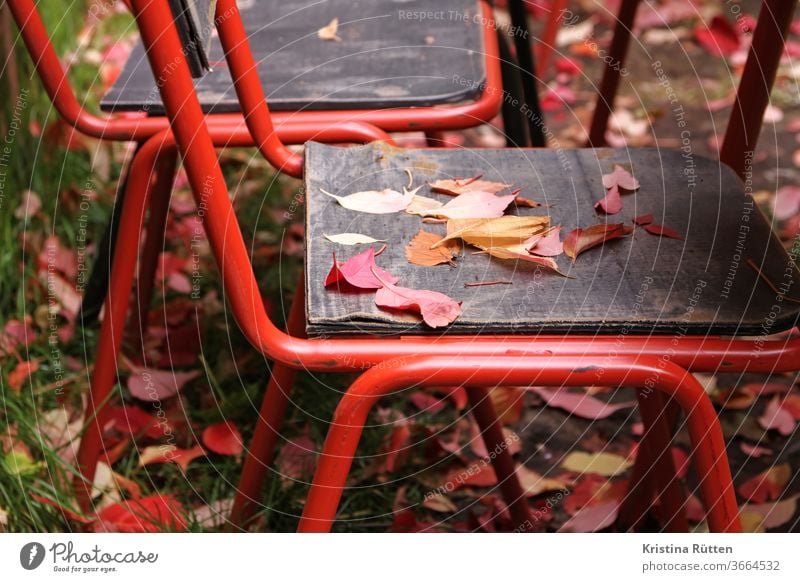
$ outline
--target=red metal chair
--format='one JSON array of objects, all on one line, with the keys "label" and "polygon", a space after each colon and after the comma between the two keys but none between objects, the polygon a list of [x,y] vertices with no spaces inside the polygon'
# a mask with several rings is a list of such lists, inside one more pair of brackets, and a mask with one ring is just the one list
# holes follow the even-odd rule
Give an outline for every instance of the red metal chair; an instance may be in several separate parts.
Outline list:
[{"label": "red metal chair", "polygon": [[[378,367],[357,383],[341,406],[336,418],[358,427],[363,407],[377,393],[424,381],[427,374],[434,374],[432,382],[464,382],[471,386],[504,381],[503,373],[514,383],[549,382],[561,385],[588,382],[587,372],[603,373],[610,383],[640,384],[655,372],[655,387],[669,392],[684,408],[699,407],[690,420],[711,527],[722,532],[739,530],[728,468],[720,451],[720,432],[708,404],[686,374],[686,370],[774,372],[798,369],[800,340],[787,338],[751,340],[682,333],[665,336],[629,334],[621,344],[617,337],[549,334],[533,335],[448,336],[408,335],[393,340],[360,338],[309,340],[281,332],[271,323],[264,309],[239,229],[230,227],[236,223],[213,146],[214,127],[205,127],[188,68],[180,56],[180,44],[172,23],[158,18],[165,0],[134,0],[133,4],[153,71],[175,69],[160,89],[175,134],[158,134],[142,149],[152,163],[161,147],[178,146],[197,199],[209,208],[203,221],[233,310],[240,327],[254,346],[276,362],[263,408],[270,416],[285,406],[291,369],[339,371],[369,368],[396,358],[407,364],[391,372],[387,366]],[[91,459],[100,449],[101,404],[114,382],[115,360],[133,278],[141,218],[148,196],[148,184],[140,180],[125,202],[125,215],[120,232],[121,245],[116,249],[114,269],[92,388],[91,410],[98,413],[96,422],[90,423],[82,443],[82,460]],[[794,6],[774,1],[765,1],[742,85],[734,112],[750,111],[750,105],[766,104],[774,75],[761,77],[761,71],[775,71],[775,66],[766,65],[765,52],[779,58],[781,43],[768,41],[784,37]],[[341,448],[329,438],[301,528],[328,529],[335,509],[338,492],[355,432],[351,432],[347,447]],[[725,141],[740,140],[753,148],[759,124],[749,117],[742,124],[732,123]],[[258,482],[258,468],[244,468],[242,489],[245,494]],[[268,440],[274,428],[263,419],[257,427],[254,444]],[[290,331],[302,321],[303,301],[300,293],[295,299]],[[643,448],[636,465],[647,467],[660,450]],[[221,36],[238,34],[233,17],[220,25]],[[488,446],[492,448],[491,422],[482,422]],[[699,422],[705,422],[707,439],[698,441]],[[507,498],[510,507],[520,507],[511,490]],[[283,155],[278,140],[272,140],[273,154]],[[650,429],[654,445],[663,445]],[[262,113],[268,113],[265,102],[260,102]],[[241,77],[233,74],[239,90]],[[83,464],[88,478],[92,469]],[[361,403],[352,417],[354,403]],[[625,367],[632,375],[624,378]],[[329,485],[333,494],[324,494]]]}]

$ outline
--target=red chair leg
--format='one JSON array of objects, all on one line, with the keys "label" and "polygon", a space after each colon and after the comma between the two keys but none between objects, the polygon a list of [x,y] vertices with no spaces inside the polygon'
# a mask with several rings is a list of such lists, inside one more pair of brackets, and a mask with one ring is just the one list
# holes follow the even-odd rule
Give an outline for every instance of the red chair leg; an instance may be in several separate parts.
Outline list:
[{"label": "red chair leg", "polygon": [[525,494],[516,471],[516,464],[508,449],[507,443],[491,400],[484,389],[472,387],[465,387],[472,407],[472,412],[479,427],[498,481],[499,487],[512,518],[514,526],[518,531],[524,531],[531,517]]},{"label": "red chair leg", "polygon": [[[272,461],[280,430],[286,411],[297,369],[276,361],[273,365],[269,382],[262,402],[253,437],[249,446],[229,519],[231,525],[243,527],[257,508],[267,471]],[[287,332],[296,337],[305,337],[305,318],[304,283],[301,277],[292,303],[287,321]]]},{"label": "red chair leg", "polygon": [[671,452],[672,428],[676,419],[676,404],[664,395],[655,391],[646,392],[640,390],[637,394],[643,423],[645,428],[638,450],[630,481],[629,489],[620,509],[616,525],[622,530],[636,530],[651,507],[657,495],[661,499],[661,521],[664,531],[673,532],[688,532],[688,524],[685,514],[685,500]]},{"label": "red chair leg", "polygon": [[337,407],[319,462],[298,529],[302,532],[325,532],[330,531],[360,437],[370,409],[382,397],[406,386],[427,386],[463,384],[484,388],[496,385],[532,385],[579,386],[596,383],[597,371],[602,368],[604,381],[609,385],[636,386],[648,385],[673,397],[685,412],[693,449],[693,459],[696,466],[710,530],[714,532],[741,532],[736,500],[722,433],[716,413],[704,390],[693,376],[677,366],[654,358],[598,357],[549,356],[540,358],[503,355],[492,357],[463,356],[459,357],[432,356],[393,360],[382,366],[370,369],[357,379],[344,396]]},{"label": "red chair leg", "polygon": [[155,178],[152,188],[150,211],[145,240],[142,250],[137,286],[137,300],[134,304],[131,320],[131,343],[143,352],[143,340],[147,333],[149,309],[152,301],[155,278],[159,258],[163,245],[172,189],[177,162],[177,151],[173,148],[169,148],[160,155],[155,168]]},{"label": "red chair leg", "polygon": [[102,433],[104,411],[117,377],[117,357],[120,348],[135,274],[142,223],[152,183],[151,179],[162,143],[162,138],[154,138],[145,144],[139,151],[132,164],[129,186],[123,204],[122,219],[113,258],[109,289],[105,303],[105,308],[84,419],[85,427],[77,455],[79,474],[75,479],[76,496],[82,509],[89,510],[91,501],[91,487],[99,458],[103,448]]}]

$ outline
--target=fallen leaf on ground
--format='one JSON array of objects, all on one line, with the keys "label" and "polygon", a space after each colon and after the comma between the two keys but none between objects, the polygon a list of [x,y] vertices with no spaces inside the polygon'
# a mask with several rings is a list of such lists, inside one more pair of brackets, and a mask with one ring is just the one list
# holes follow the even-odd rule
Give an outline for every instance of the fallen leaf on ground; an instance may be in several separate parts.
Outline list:
[{"label": "fallen leaf on ground", "polygon": [[341,41],[341,38],[337,35],[338,29],[338,18],[333,18],[329,24],[321,28],[317,31],[317,35],[319,39],[329,41]]},{"label": "fallen leaf on ground", "polygon": [[718,15],[712,18],[711,22],[707,25],[703,23],[698,24],[694,31],[695,37],[702,46],[713,55],[722,56],[730,55],[740,48],[741,40],[735,27],[724,16]]},{"label": "fallen leaf on ground", "polygon": [[773,456],[775,452],[768,448],[764,447],[750,445],[745,442],[740,442],[740,449],[751,458],[759,458],[763,456]]},{"label": "fallen leaf on ground", "polygon": [[498,196],[490,192],[472,191],[460,195],[439,208],[427,210],[421,213],[421,216],[451,219],[465,219],[494,218],[502,216],[506,208],[514,201],[516,194]]},{"label": "fallen leaf on ground", "polygon": [[159,532],[165,529],[175,531],[185,531],[187,526],[184,516],[185,511],[181,503],[171,495],[163,495],[158,494],[136,499],[127,500],[110,506],[97,513],[97,519],[93,524],[93,531],[98,532],[141,533],[152,533]]},{"label": "fallen leaf on ground", "polygon": [[8,375],[8,384],[11,389],[16,392],[19,392],[22,386],[30,377],[34,373],[38,370],[39,365],[37,360],[27,361],[19,362],[15,368]]},{"label": "fallen leaf on ground", "polygon": [[19,206],[15,209],[14,214],[15,218],[22,220],[32,218],[41,209],[42,205],[40,197],[34,192],[30,190],[26,190],[22,192],[23,199]]},{"label": "fallen leaf on ground", "polygon": [[565,239],[563,245],[565,254],[572,259],[574,263],[578,255],[590,249],[603,244],[608,241],[628,235],[634,230],[621,223],[616,224],[598,224],[585,228],[577,228],[570,232]]},{"label": "fallen leaf on ground", "polygon": [[476,219],[452,219],[447,222],[447,236],[436,245],[455,239],[460,239],[469,244],[482,248],[501,247],[523,243],[535,235],[544,232],[549,225],[549,216],[537,216],[523,217],[510,215],[496,218]]},{"label": "fallen leaf on ground", "polygon": [[652,224],[648,224],[643,226],[644,230],[651,234],[664,237],[671,238],[679,240],[683,240],[683,237],[674,230],[668,227],[662,225]]},{"label": "fallen leaf on ground", "polygon": [[347,245],[370,244],[382,242],[388,242],[384,240],[375,239],[366,235],[355,233],[343,233],[339,234],[331,235],[324,234],[323,237],[332,242],[338,244]]},{"label": "fallen leaf on ground", "polygon": [[617,515],[619,508],[619,501],[609,501],[599,504],[585,507],[579,511],[562,525],[559,532],[572,532],[576,533],[580,532],[589,533],[605,529],[612,525],[616,520]]},{"label": "fallen leaf on ground", "polygon": [[444,238],[434,233],[428,232],[421,229],[405,248],[405,254],[408,261],[413,264],[424,266],[433,266],[446,263],[452,265],[454,257],[458,254],[460,247],[459,243],[454,240],[448,241],[441,245],[436,245]]},{"label": "fallen leaf on ground", "polygon": [[644,226],[652,223],[654,219],[653,214],[646,214],[635,217],[632,222],[638,226]]},{"label": "fallen leaf on ground", "polygon": [[524,404],[524,390],[516,387],[498,386],[490,389],[488,393],[495,411],[498,422],[502,425],[512,425],[516,423],[520,420]]},{"label": "fallen leaf on ground", "polygon": [[210,426],[205,429],[202,436],[202,441],[208,449],[218,454],[225,455],[239,455],[244,450],[243,439],[241,433],[234,423],[230,421],[224,421]]},{"label": "fallen leaf on ground", "polygon": [[604,174],[602,178],[603,185],[607,190],[616,186],[623,189],[631,191],[638,189],[641,185],[632,174],[620,165],[615,164],[612,172],[608,174]]},{"label": "fallen leaf on ground", "polygon": [[[377,292],[375,298],[375,304],[379,307],[383,308],[418,312],[426,324],[433,328],[443,327],[451,323],[461,315],[461,305],[444,294],[434,291],[420,290],[398,287],[387,280],[382,280],[383,286]],[[382,279],[377,274],[375,278]]]},{"label": "fallen leaf on ground", "polygon": [[429,510],[441,513],[455,513],[458,509],[456,505],[448,498],[442,494],[436,494],[425,498],[422,504],[422,506]]},{"label": "fallen leaf on ground", "polygon": [[[393,284],[400,280],[390,273],[376,266],[375,259],[376,253],[372,247],[348,259],[345,263],[338,264],[335,252],[333,256],[333,265],[324,282],[325,288],[344,280],[350,286],[361,289],[380,289],[383,285],[383,281]],[[377,273],[378,277],[373,273]]]},{"label": "fallen leaf on ground", "polygon": [[594,473],[608,477],[616,476],[627,470],[632,464],[630,460],[617,454],[604,452],[596,453],[588,453],[581,451],[574,451],[567,455],[561,465],[564,469],[578,473]]},{"label": "fallen leaf on ground", "polygon": [[767,430],[773,429],[778,431],[782,436],[787,436],[793,432],[795,427],[796,422],[791,413],[783,408],[780,396],[776,395],[767,405],[763,414],[757,419],[761,427]]},{"label": "fallen leaf on ground", "polygon": [[313,440],[307,435],[302,435],[289,440],[282,445],[281,449],[276,458],[276,465],[283,480],[287,482],[306,479],[314,474],[316,463],[316,453],[317,447]]},{"label": "fallen leaf on ground", "polygon": [[144,368],[133,366],[127,382],[128,389],[132,396],[140,400],[157,401],[174,396],[186,383],[200,375],[200,371],[180,372]]},{"label": "fallen leaf on ground", "polygon": [[[790,521],[794,516],[797,510],[797,502],[798,496],[796,495],[784,500],[772,503],[758,504],[744,504],[740,509],[740,516],[743,521],[751,524],[757,523],[759,528],[770,529],[779,527]],[[757,516],[761,518],[760,522],[752,519],[752,516]]]},{"label": "fallen leaf on ground", "polygon": [[621,211],[622,207],[622,202],[618,186],[614,184],[608,191],[605,197],[596,203],[594,207],[601,210],[607,214],[615,214]]},{"label": "fallen leaf on ground", "polygon": [[776,465],[769,468],[741,484],[737,489],[738,492],[742,498],[749,502],[759,504],[778,499],[789,481],[791,477],[791,468],[789,464],[785,463],[780,465]]},{"label": "fallen leaf on ground", "polygon": [[206,455],[206,453],[200,445],[196,445],[190,449],[181,449],[174,445],[155,445],[144,448],[141,452],[139,462],[139,466],[144,466],[155,463],[164,463],[173,462],[179,466],[183,472],[186,472],[189,464],[195,459]]},{"label": "fallen leaf on ground", "polygon": [[479,191],[483,192],[496,193],[504,189],[511,187],[511,184],[481,180],[481,174],[471,178],[462,178],[439,180],[433,182],[429,184],[433,191],[453,196],[457,196],[467,192]]},{"label": "fallen leaf on ground", "polygon": [[517,475],[523,490],[526,497],[533,497],[546,492],[566,490],[567,488],[562,482],[552,478],[547,478],[523,465],[519,465],[516,470]]},{"label": "fallen leaf on ground", "polygon": [[378,191],[363,191],[344,196],[338,196],[321,189],[322,193],[337,200],[340,205],[347,209],[372,214],[384,214],[393,213],[405,210],[412,202],[420,187],[410,191],[404,187],[402,193],[392,189],[386,189]]},{"label": "fallen leaf on ground", "polygon": [[529,389],[537,394],[550,406],[558,408],[585,419],[596,420],[606,418],[617,411],[635,406],[635,401],[614,404],[606,403],[584,393],[570,392],[563,388],[530,387]]},{"label": "fallen leaf on ground", "polygon": [[600,475],[594,474],[586,474],[573,489],[571,493],[564,501],[564,510],[570,515],[574,515],[584,508],[614,501],[621,503],[628,491],[628,480],[623,480],[612,481]]},{"label": "fallen leaf on ground", "polygon": [[143,435],[149,438],[159,438],[166,435],[164,434],[170,430],[164,421],[160,421],[154,416],[137,406],[125,405],[110,407],[105,414],[106,423],[106,429],[113,429],[120,433],[136,436]]}]

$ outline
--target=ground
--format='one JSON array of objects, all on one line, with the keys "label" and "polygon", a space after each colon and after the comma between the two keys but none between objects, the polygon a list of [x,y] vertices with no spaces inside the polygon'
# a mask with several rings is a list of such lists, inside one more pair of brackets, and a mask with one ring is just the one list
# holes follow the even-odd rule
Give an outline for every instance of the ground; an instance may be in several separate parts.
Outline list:
[{"label": "ground", "polygon": [[[8,176],[0,187],[0,323],[4,331],[0,345],[0,531],[58,531],[131,528],[108,517],[76,516],[53,506],[75,509],[69,486],[98,330],[79,326],[77,305],[101,230],[113,206],[115,185],[132,149],[126,145],[105,145],[70,132],[56,118],[37,83],[26,78],[31,69],[20,44],[15,51],[21,85],[14,87],[7,63],[2,91],[11,90],[0,130],[12,143],[13,155],[1,162]],[[229,318],[214,265],[202,238],[196,240],[193,204],[184,175],[178,176],[159,279],[163,284],[151,311],[145,363],[149,369],[188,372],[178,392],[166,386],[158,405],[136,396],[138,350],[128,343],[120,364],[120,384],[113,397],[118,418],[107,427],[107,466],[97,481],[99,509],[125,499],[151,499],[156,492],[171,495],[161,502],[172,513],[151,527],[212,531],[220,529],[241,469],[241,442],[249,442],[270,364],[252,350]],[[370,418],[335,527],[342,531],[496,531],[510,528],[472,423],[458,389],[446,394],[409,393],[382,402]],[[749,36],[745,29],[759,2],[710,2],[665,2],[643,14],[623,79],[611,141],[614,145],[681,147],[683,137],[668,97],[673,90],[685,112],[693,153],[714,157],[724,129]],[[581,403],[558,402],[542,390],[495,389],[491,396],[504,421],[508,446],[517,457],[537,518],[530,528],[537,531],[605,529],[625,490],[626,469],[640,430],[632,391],[586,388]],[[797,426],[800,398],[795,374],[734,376],[721,374],[700,378],[717,405],[726,438],[747,530],[797,530],[796,498],[800,495]],[[270,313],[280,322],[300,270],[303,227],[283,218],[299,191],[299,182],[276,175],[254,150],[227,150],[220,155]],[[293,531],[302,508],[313,466],[340,391],[354,378],[301,372],[294,395],[280,453],[263,492],[262,507],[248,528],[258,531]],[[590,0],[582,0],[565,16],[560,45],[540,85],[551,147],[581,146],[610,36],[610,14]],[[800,25],[795,20],[755,159],[753,194],[788,246],[800,231],[800,111],[797,80]],[[92,108],[118,71],[133,41],[129,18],[121,8],[93,22],[46,15],[60,48],[72,55],[71,77]],[[496,130],[485,127],[444,137],[455,144],[501,146],[504,140]],[[677,432],[674,454],[680,465],[689,451],[684,431]],[[694,495],[687,508],[694,527],[704,528]],[[405,144],[420,144],[422,136],[409,134],[400,138]],[[769,427],[765,414],[784,421],[779,430]],[[532,11],[534,32],[541,30],[541,11]],[[684,480],[691,494],[696,484],[691,469]],[[165,445],[176,462],[162,462]],[[717,15],[732,25],[711,24]]]}]

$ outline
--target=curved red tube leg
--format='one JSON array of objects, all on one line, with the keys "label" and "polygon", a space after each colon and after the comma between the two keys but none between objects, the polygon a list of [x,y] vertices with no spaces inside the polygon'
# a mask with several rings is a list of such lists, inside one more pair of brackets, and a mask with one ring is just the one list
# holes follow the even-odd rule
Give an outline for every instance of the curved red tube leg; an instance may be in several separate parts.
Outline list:
[{"label": "curved red tube leg", "polygon": [[[231,525],[244,527],[256,508],[267,470],[272,461],[280,429],[285,415],[297,369],[280,362],[274,362],[267,388],[265,392],[253,436],[248,448],[238,487],[235,496],[229,520]],[[287,321],[287,332],[292,336],[305,337],[305,320],[304,281],[301,277],[294,296]]]},{"label": "curved red tube leg", "polygon": [[665,363],[654,357],[636,358],[621,357],[551,356],[532,357],[506,356],[484,357],[458,357],[430,356],[394,360],[383,366],[370,369],[358,378],[340,401],[329,431],[299,526],[301,532],[323,532],[330,531],[368,412],[379,398],[403,387],[461,384],[481,388],[497,385],[534,385],[577,386],[596,383],[598,370],[603,370],[603,384],[635,387],[648,385],[673,397],[685,412],[702,493],[711,532],[741,532],[735,495],[721,430],[715,411],[702,387],[689,373],[672,363]]}]

